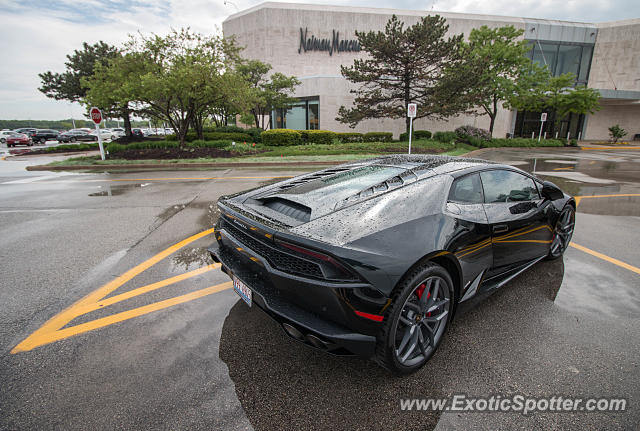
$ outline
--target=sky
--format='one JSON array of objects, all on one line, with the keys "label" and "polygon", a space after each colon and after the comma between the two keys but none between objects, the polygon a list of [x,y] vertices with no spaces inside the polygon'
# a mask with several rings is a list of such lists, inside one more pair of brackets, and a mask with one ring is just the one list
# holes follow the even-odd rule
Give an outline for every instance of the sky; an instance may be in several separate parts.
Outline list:
[{"label": "sky", "polygon": [[[222,22],[229,15],[261,3],[257,0],[93,0],[0,0],[0,41],[3,57],[0,61],[0,119],[28,119],[55,120],[69,118],[82,118],[85,109],[80,105],[49,99],[39,92],[40,80],[37,74],[46,71],[63,72],[66,55],[81,47],[82,42],[94,43],[101,40],[117,46],[124,42],[130,34],[138,32],[164,34],[172,28],[190,27],[194,31],[210,34],[220,31]],[[325,1],[310,0],[303,3],[331,4],[346,6],[356,6],[473,13],[555,19],[584,22],[601,22],[640,17],[640,0],[416,0],[369,0]]]}]

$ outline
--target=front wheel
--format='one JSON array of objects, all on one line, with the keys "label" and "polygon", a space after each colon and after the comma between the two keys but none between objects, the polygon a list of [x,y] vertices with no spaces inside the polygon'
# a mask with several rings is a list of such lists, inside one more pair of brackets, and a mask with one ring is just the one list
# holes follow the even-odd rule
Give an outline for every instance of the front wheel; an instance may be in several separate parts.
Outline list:
[{"label": "front wheel", "polygon": [[71,143],[76,142],[76,138],[74,137],[73,136],[70,140]]},{"label": "front wheel", "polygon": [[548,257],[551,260],[561,257],[568,247],[573,235],[575,224],[575,211],[572,205],[567,204],[561,212],[555,227]]},{"label": "front wheel", "polygon": [[450,321],[453,309],[454,294],[453,283],[447,271],[439,265],[429,262],[412,271],[400,283],[392,300],[392,304],[384,318],[383,327],[377,340],[376,359],[382,366],[397,374],[408,374],[416,371],[424,365],[433,354],[441,342]]}]

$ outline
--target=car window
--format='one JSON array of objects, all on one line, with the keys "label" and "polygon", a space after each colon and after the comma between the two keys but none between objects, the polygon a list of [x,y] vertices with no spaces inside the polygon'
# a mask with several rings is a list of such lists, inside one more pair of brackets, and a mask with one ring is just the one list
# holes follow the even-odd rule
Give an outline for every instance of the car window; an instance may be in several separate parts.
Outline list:
[{"label": "car window", "polygon": [[526,201],[539,199],[539,195],[534,182],[531,178],[513,171],[503,170],[492,170],[480,173],[486,203],[491,203],[521,201]]},{"label": "car window", "polygon": [[452,184],[449,195],[449,201],[460,203],[484,203],[482,186],[478,174],[472,174],[456,179]]}]

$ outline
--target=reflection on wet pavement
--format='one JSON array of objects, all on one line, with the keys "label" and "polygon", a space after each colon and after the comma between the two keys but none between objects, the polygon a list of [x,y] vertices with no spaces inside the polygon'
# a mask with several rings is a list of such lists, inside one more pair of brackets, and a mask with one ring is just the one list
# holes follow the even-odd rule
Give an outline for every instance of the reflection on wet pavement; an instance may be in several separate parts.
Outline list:
[{"label": "reflection on wet pavement", "polygon": [[141,188],[146,187],[151,185],[151,183],[137,183],[135,184],[114,185],[108,184],[103,186],[99,186],[101,191],[88,194],[88,196],[92,197],[101,196],[115,196],[122,195],[130,191]]}]

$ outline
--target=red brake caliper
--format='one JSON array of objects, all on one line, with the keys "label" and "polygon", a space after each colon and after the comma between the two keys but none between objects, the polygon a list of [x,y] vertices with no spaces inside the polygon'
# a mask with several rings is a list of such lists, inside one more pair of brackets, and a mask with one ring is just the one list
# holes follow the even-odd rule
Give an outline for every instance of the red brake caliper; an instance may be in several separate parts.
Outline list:
[{"label": "red brake caliper", "polygon": [[[416,290],[416,294],[418,297],[420,299],[426,287],[426,286],[423,282]],[[430,292],[428,292],[427,295],[427,301],[430,297]],[[431,312],[430,312],[426,315],[429,317],[431,316]]]}]

